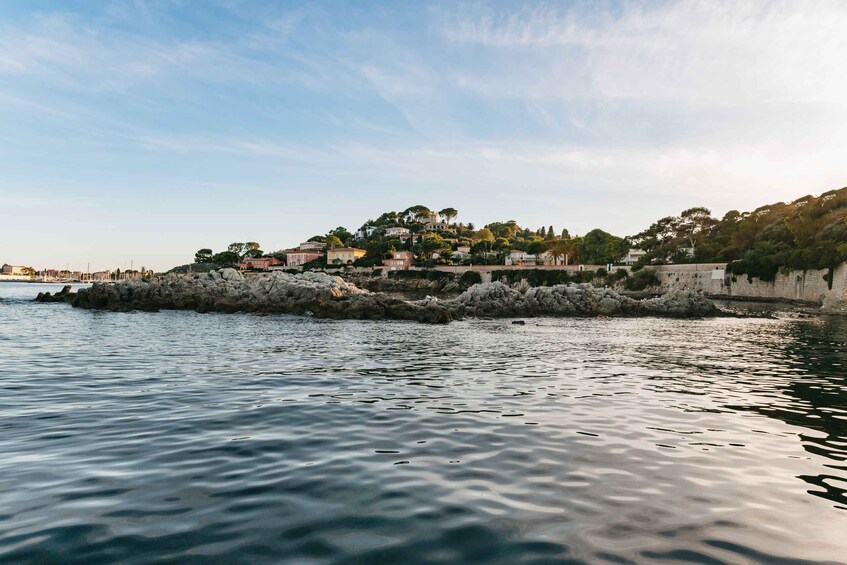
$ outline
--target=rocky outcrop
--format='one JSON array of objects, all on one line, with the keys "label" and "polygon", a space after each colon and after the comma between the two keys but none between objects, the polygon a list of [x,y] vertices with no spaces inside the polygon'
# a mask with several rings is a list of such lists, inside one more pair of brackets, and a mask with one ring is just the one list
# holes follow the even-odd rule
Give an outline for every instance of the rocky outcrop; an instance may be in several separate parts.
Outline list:
[{"label": "rocky outcrop", "polygon": [[70,302],[76,296],[72,289],[71,285],[65,285],[62,290],[54,294],[47,292],[39,292],[35,299],[38,302]]},{"label": "rocky outcrop", "polygon": [[446,323],[456,318],[473,317],[602,316],[627,316],[650,315],[685,317],[715,316],[722,313],[701,294],[687,291],[675,291],[658,298],[638,301],[607,289],[596,288],[588,284],[512,288],[500,282],[476,284],[455,298],[443,300],[431,297],[415,301],[408,301],[361,289],[337,276],[312,272],[297,274],[274,272],[247,278],[233,268],[190,276],[169,275],[157,282],[129,281],[113,284],[98,284],[71,294],[69,286],[55,296],[39,295],[38,300],[48,302],[69,302],[75,307],[116,311],[173,309],[199,311],[281,313],[340,319],[385,319],[412,320],[429,323]]},{"label": "rocky outcrop", "polygon": [[71,303],[76,307],[117,311],[141,310],[152,311],[166,309],[231,312],[282,313],[340,319],[386,319],[413,320],[430,323],[445,323],[451,320],[450,311],[439,305],[421,305],[362,290],[338,277],[320,273],[291,274],[279,272],[264,274],[247,279],[233,268],[190,276],[169,275],[158,282],[129,281],[114,285],[100,284],[78,291]]},{"label": "rocky outcrop", "polygon": [[701,294],[690,291],[673,291],[659,298],[639,301],[619,294],[609,288],[597,288],[589,284],[574,284],[545,287],[532,287],[520,286],[513,288],[499,282],[476,284],[456,298],[442,302],[455,317],[523,317],[546,316],[622,316],[653,315],[675,317],[696,317],[720,315],[721,311]]}]

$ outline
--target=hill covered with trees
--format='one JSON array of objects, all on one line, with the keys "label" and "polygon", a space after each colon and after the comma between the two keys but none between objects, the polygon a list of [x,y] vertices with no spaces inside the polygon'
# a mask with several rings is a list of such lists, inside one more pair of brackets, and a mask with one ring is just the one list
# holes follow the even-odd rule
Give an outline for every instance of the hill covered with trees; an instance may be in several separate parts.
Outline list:
[{"label": "hill covered with trees", "polygon": [[847,188],[825,192],[818,196],[808,195],[788,203],[781,202],[760,207],[750,212],[729,211],[718,221],[706,208],[691,208],[674,217],[662,218],[642,232],[628,238],[631,244],[647,252],[637,266],[667,262],[727,262],[731,272],[760,278],[767,281],[773,280],[780,268],[795,269],[831,269],[847,259]]}]

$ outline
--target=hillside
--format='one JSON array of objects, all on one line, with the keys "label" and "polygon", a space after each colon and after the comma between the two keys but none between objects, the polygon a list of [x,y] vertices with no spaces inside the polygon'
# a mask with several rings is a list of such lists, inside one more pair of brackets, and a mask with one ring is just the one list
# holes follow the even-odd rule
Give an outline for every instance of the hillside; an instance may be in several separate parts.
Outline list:
[{"label": "hillside", "polygon": [[771,281],[781,267],[796,269],[830,269],[847,259],[847,187],[816,196],[808,195],[789,203],[781,202],[760,207],[750,212],[729,211],[720,221],[712,217],[705,208],[693,208],[685,211],[680,216],[663,218],[643,232],[627,239],[647,252],[640,264],[668,261],[683,262],[730,262],[730,271]]}]

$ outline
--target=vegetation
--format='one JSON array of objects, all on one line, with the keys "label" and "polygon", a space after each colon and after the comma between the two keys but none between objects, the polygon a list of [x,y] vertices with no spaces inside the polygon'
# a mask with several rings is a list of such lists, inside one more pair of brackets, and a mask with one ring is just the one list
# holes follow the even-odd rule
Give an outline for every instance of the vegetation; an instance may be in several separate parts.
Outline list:
[{"label": "vegetation", "polygon": [[[436,212],[440,223],[433,223],[436,213],[420,203],[401,211],[389,211],[368,222],[355,235],[340,225],[324,235],[315,235],[308,240],[325,244],[325,249],[352,246],[364,249],[367,255],[354,262],[355,266],[376,267],[399,250],[412,251],[419,266],[457,263],[479,265],[503,264],[511,252],[521,251],[525,263],[533,263],[540,255],[556,264],[589,264],[604,265],[620,263],[631,248],[640,248],[646,253],[634,267],[636,271],[653,264],[703,262],[729,263],[728,272],[772,281],[780,269],[831,269],[847,259],[847,188],[827,192],[817,197],[806,196],[789,203],[778,203],[761,207],[751,212],[730,211],[720,219],[714,218],[706,207],[687,208],[678,215],[662,218],[640,233],[625,238],[595,228],[583,236],[571,235],[567,229],[557,230],[552,224],[534,230],[521,226],[514,220],[492,222],[478,228],[472,223],[453,222],[460,215],[457,209],[448,207]],[[235,243],[216,253],[208,247],[198,250],[194,257],[194,263],[218,267],[235,265],[247,258],[264,256],[257,242]],[[566,275],[519,271],[518,277],[542,284],[565,282]],[[650,273],[628,278],[627,285],[641,288],[650,281]],[[621,271],[602,274],[606,281],[620,281],[626,276]],[[386,229],[402,227],[413,235],[387,236]],[[285,259],[285,251],[276,251],[269,256]],[[318,259],[311,266],[320,267],[326,261]],[[590,275],[579,274],[570,278],[582,280]]]},{"label": "vegetation", "polygon": [[632,291],[643,291],[649,287],[658,285],[660,283],[656,270],[654,269],[645,268],[635,272],[633,275],[628,277],[625,284],[626,289]]},{"label": "vegetation", "polygon": [[763,206],[751,212],[730,211],[720,220],[714,219],[706,208],[691,208],[674,217],[663,218],[641,233],[629,239],[632,244],[648,252],[637,266],[668,262],[729,262],[729,272],[772,282],[780,268],[795,269],[831,269],[847,259],[847,188],[827,192],[817,197],[809,195],[789,203],[779,203]]}]

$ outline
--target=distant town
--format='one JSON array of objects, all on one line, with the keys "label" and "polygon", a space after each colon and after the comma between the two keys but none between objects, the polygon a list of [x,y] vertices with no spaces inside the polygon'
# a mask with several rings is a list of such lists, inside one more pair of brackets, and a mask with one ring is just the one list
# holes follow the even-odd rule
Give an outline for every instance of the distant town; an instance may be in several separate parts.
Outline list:
[{"label": "distant town", "polygon": [[[401,211],[386,212],[352,231],[340,226],[322,235],[315,235],[293,247],[271,252],[264,252],[258,242],[233,242],[225,250],[199,249],[191,261],[167,272],[188,273],[230,267],[246,271],[299,270],[327,270],[352,267],[390,271],[458,266],[472,270],[497,265],[526,268],[571,268],[582,265],[610,270],[616,266],[636,271],[646,266],[685,263],[726,263],[728,272],[772,281],[780,268],[805,269],[832,269],[847,258],[847,187],[816,196],[808,195],[791,202],[767,205],[750,212],[729,211],[719,220],[706,208],[694,207],[661,219],[636,235],[621,237],[596,228],[579,237],[552,225],[533,229],[521,226],[514,220],[489,223],[478,229],[474,224],[456,221],[460,213],[454,208],[434,210],[420,204]],[[100,282],[152,278],[157,274],[145,267],[87,272],[4,264],[0,279],[51,282]]]}]

